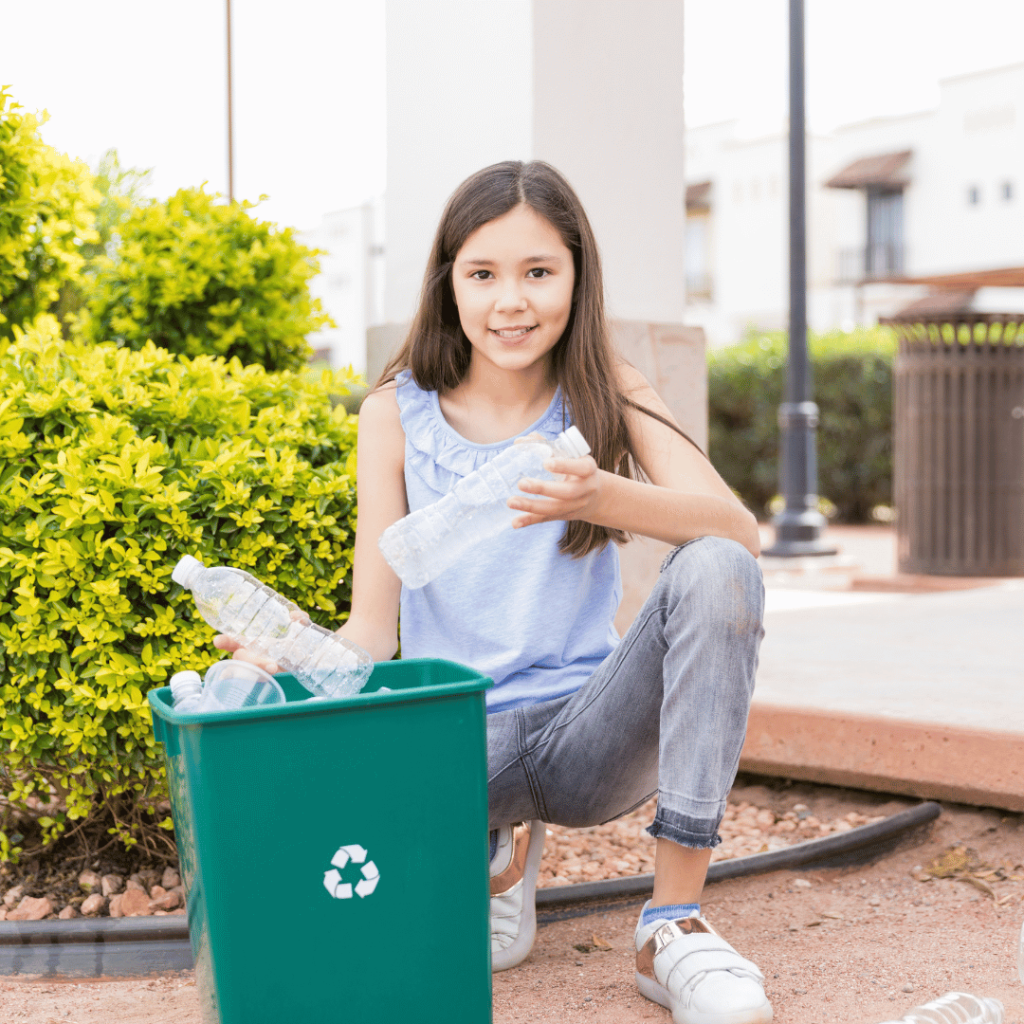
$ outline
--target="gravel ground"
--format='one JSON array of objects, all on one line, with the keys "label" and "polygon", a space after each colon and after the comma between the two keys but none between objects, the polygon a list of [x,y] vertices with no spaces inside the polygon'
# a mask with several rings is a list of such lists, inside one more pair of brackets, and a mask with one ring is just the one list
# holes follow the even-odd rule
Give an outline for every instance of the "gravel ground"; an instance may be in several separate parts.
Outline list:
[{"label": "gravel ground", "polygon": [[[713,884],[705,891],[704,912],[731,943],[762,966],[778,1024],[869,1024],[896,1019],[912,1007],[954,989],[1000,998],[1007,1009],[1005,1024],[1024,1024],[1024,989],[1016,974],[1017,941],[1024,909],[1024,816],[948,804],[938,821],[874,864],[804,871],[785,871]],[[638,996],[633,981],[632,935],[638,907],[629,907],[540,926],[534,952],[520,968],[494,976],[494,1024],[652,1021],[670,1024],[670,1013]],[[18,1024],[200,1024],[199,1001],[191,972],[139,980],[62,983],[41,979],[0,979],[0,1023]],[[737,852],[754,852],[790,837],[803,838],[895,813],[915,802],[857,791],[741,778],[733,794],[733,825],[722,831]],[[644,872],[649,840],[639,835],[632,848],[623,826],[639,830],[644,822],[638,813],[632,820],[568,835],[552,828],[545,863],[548,885],[593,876],[594,853],[617,873],[632,853]]]}]

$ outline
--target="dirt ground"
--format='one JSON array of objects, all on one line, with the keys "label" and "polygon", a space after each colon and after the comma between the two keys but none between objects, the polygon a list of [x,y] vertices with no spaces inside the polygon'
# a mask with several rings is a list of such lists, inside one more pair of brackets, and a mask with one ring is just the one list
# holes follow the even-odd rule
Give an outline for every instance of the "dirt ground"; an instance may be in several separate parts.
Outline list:
[{"label": "dirt ground", "polygon": [[[953,989],[997,997],[1006,1006],[1005,1024],[1024,1024],[1024,988],[1017,976],[1017,943],[1024,911],[1024,816],[948,804],[940,818],[910,842],[870,865],[782,872],[708,885],[703,903],[706,916],[730,942],[762,967],[778,1024],[871,1024],[898,1019],[910,1009]],[[671,1023],[669,1012],[639,996],[633,982],[632,934],[639,909],[633,907],[542,925],[532,954],[520,968],[494,976],[494,1023],[530,1022],[620,1024],[633,1021]],[[191,971],[145,979],[57,982],[51,979],[0,978],[0,1024],[200,1024],[199,998]],[[894,813],[913,802],[827,787],[747,785],[739,795],[751,802],[779,809],[804,801],[821,820],[855,809],[870,816]],[[970,857],[969,880],[933,877],[925,871],[946,856],[946,865]]]}]

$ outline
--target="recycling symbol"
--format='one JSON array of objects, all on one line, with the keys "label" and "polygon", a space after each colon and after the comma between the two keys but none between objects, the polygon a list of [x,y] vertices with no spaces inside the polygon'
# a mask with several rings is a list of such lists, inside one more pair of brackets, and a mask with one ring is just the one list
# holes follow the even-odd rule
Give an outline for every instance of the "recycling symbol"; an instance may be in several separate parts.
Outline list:
[{"label": "recycling symbol", "polygon": [[[368,851],[357,844],[340,847],[331,859],[332,869],[325,872],[323,883],[329,894],[336,899],[351,899],[354,893],[362,899],[373,893],[379,881],[379,872],[373,861],[367,859]],[[361,866],[362,879],[354,885],[342,882],[341,872],[350,862]]]}]

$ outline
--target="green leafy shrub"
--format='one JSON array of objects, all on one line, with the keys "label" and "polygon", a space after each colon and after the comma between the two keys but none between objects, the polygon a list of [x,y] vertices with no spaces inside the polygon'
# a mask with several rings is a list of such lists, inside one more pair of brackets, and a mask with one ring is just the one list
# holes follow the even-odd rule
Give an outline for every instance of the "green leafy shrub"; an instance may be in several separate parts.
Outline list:
[{"label": "green leafy shrub", "polygon": [[41,120],[14,102],[6,88],[0,89],[0,338],[11,338],[14,325],[25,325],[57,303],[62,288],[75,279],[85,263],[81,248],[99,239],[94,227],[95,210],[102,198],[93,186],[91,173],[84,162],[73,160],[43,143],[38,130]]},{"label": "green leafy shrub", "polygon": [[59,808],[37,818],[37,841],[45,845],[67,830],[103,819],[128,845],[153,834],[166,784],[144,695],[180,668],[204,669],[222,656],[211,645],[213,633],[169,574],[181,554],[193,554],[208,564],[229,564],[251,571],[333,628],[348,616],[354,526],[356,420],[328,397],[344,389],[345,377],[326,373],[319,382],[208,356],[187,359],[148,343],[139,352],[109,344],[65,344],[55,318],[47,317],[0,347],[0,861],[18,857],[19,825],[41,803]]},{"label": "green leafy shrub", "polygon": [[316,251],[298,243],[291,228],[282,229],[249,215],[250,202],[226,204],[199,189],[183,189],[164,202],[139,203],[116,228],[120,238],[115,258],[98,258],[98,270],[82,322],[83,336],[97,342],[108,341],[137,350],[150,341],[177,354],[192,356],[207,354],[239,359],[243,364],[256,363],[271,371],[299,369],[312,354],[304,336],[331,324],[318,299],[311,298],[307,283],[317,272]]},{"label": "green leafy shrub", "polygon": [[[838,519],[845,522],[868,522],[874,506],[891,504],[892,458],[892,371],[896,338],[886,327],[810,336],[808,348],[813,365],[814,397],[820,412],[817,442],[819,493],[836,505]],[[708,353],[710,458],[728,483],[759,516],[764,516],[769,501],[778,491],[779,408],[785,392],[786,335],[781,332],[753,337],[742,344]]]}]

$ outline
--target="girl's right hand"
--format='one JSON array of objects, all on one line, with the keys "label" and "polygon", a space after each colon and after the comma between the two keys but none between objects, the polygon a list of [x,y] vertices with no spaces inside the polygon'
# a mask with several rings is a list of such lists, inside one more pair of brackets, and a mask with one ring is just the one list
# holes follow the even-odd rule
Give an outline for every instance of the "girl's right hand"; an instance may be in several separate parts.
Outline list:
[{"label": "girl's right hand", "polygon": [[233,658],[251,663],[273,675],[280,673],[282,669],[277,663],[267,658],[263,657],[244,647],[228,635],[218,634],[214,639],[213,643],[216,648],[231,653]]},{"label": "girl's right hand", "polygon": [[[229,636],[222,634],[217,634],[213,642],[215,647],[232,653],[233,658],[251,663],[273,675],[283,672],[281,668],[275,661],[264,657],[246,648]],[[291,620],[308,624],[312,621],[306,612],[297,608],[293,608],[290,613]]]}]

